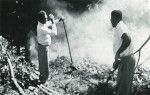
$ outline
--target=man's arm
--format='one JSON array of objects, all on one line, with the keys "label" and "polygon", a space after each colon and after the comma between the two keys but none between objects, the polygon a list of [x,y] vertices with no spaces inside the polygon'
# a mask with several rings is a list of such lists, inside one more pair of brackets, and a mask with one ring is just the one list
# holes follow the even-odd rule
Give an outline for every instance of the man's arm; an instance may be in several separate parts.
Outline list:
[{"label": "man's arm", "polygon": [[125,50],[126,50],[128,46],[129,46],[131,42],[131,38],[125,33],[121,36],[122,40],[122,43],[116,54],[115,59],[118,60],[116,59],[120,58],[120,54]]},{"label": "man's arm", "polygon": [[56,24],[54,22],[52,25],[51,21],[48,21],[42,28],[43,31],[44,29],[43,33],[46,34],[48,34],[54,36],[52,35],[57,35],[57,31]]},{"label": "man's arm", "polygon": [[45,26],[40,29],[42,29],[44,34],[49,34],[49,36],[52,32],[52,29],[47,26]]},{"label": "man's arm", "polygon": [[48,34],[52,36],[55,35],[57,35],[57,30],[56,25],[52,25],[51,28],[45,27],[41,29],[45,31],[43,31],[44,34]]},{"label": "man's arm", "polygon": [[60,22],[60,19],[55,19],[54,22],[56,24]]},{"label": "man's arm", "polygon": [[64,20],[64,18],[58,18],[60,19],[55,19],[54,22],[56,24]]},{"label": "man's arm", "polygon": [[52,35],[57,35],[57,29],[56,24],[52,24],[51,36]]}]

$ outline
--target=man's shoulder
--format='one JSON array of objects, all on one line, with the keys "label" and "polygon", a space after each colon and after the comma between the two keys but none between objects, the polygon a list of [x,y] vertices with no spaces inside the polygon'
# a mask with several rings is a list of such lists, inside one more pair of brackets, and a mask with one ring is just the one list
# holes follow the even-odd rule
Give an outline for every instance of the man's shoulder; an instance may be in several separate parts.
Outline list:
[{"label": "man's shoulder", "polygon": [[45,25],[43,24],[42,23],[38,22],[37,27],[39,29],[43,27]]},{"label": "man's shoulder", "polygon": [[120,24],[119,22],[118,27],[124,30],[128,29],[127,25],[122,21],[120,21]]},{"label": "man's shoulder", "polygon": [[126,24],[122,21],[118,24],[118,26],[117,27],[119,31],[123,33],[127,33],[128,35],[129,30]]}]

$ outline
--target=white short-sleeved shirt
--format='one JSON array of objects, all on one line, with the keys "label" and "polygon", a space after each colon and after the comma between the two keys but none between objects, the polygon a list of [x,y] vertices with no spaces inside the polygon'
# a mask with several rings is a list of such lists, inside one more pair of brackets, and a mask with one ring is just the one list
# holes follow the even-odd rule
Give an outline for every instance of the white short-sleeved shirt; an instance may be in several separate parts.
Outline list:
[{"label": "white short-sleeved shirt", "polygon": [[[113,49],[115,56],[122,43],[122,38],[121,38],[124,33],[125,33],[130,37],[129,31],[127,27],[123,22],[124,21],[120,21],[116,27],[116,28],[113,29],[114,34],[113,45]],[[133,49],[132,40],[129,46],[128,46],[126,50],[123,51],[120,55],[121,57],[130,55],[133,51]]]},{"label": "white short-sleeved shirt", "polygon": [[56,24],[52,24],[51,21],[48,21],[44,24],[43,24],[39,22],[38,21],[37,30],[37,39],[39,44],[44,45],[50,45],[51,43],[51,36],[53,35],[57,35],[57,31]]}]

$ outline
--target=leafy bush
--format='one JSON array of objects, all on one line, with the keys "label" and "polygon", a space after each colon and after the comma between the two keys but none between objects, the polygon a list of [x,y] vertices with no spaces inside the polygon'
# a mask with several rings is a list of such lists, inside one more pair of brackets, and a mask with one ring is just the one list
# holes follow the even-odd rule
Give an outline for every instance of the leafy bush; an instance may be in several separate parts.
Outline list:
[{"label": "leafy bush", "polygon": [[[85,58],[77,61],[73,64],[77,69],[78,70],[71,72],[73,73],[67,73],[69,72],[71,68],[70,69],[71,64],[68,58],[64,56],[60,56],[62,57],[58,57],[54,60],[51,60],[49,67],[50,67],[49,72],[50,72],[48,81],[44,84],[46,87],[50,88],[55,91],[60,93],[62,95],[114,95],[115,91],[116,79],[116,73],[114,74],[108,83],[106,83],[106,81],[109,75],[108,72],[110,71],[110,67],[104,64],[99,64],[93,61],[89,58]],[[32,64],[25,61],[24,55],[23,52],[21,56],[19,56],[15,55],[15,48],[7,49],[7,47],[8,43],[6,39],[2,38],[0,38],[0,42],[1,46],[0,55],[0,93],[2,94],[13,95],[17,95],[18,93],[15,86],[12,82],[11,78],[9,65],[5,59],[6,55],[6,49],[8,54],[9,52],[11,62],[13,66],[14,73],[18,83],[24,90],[27,95],[31,95],[35,94],[40,95],[45,93],[33,84],[33,79],[37,79],[39,75],[39,73],[36,66]],[[149,74],[150,76],[150,71],[145,69],[145,68],[138,67],[135,72],[135,74],[133,82],[133,95],[149,95],[150,93],[150,79]]]}]

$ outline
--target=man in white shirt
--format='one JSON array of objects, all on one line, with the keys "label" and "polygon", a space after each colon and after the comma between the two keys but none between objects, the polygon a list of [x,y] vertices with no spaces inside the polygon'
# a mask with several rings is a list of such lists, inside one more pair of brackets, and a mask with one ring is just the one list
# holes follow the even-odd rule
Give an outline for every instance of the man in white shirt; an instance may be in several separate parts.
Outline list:
[{"label": "man in white shirt", "polygon": [[[38,52],[39,66],[40,75],[39,77],[40,83],[45,83],[48,78],[49,74],[49,66],[48,64],[50,60],[49,59],[49,47],[51,44],[51,36],[56,35],[57,35],[56,21],[54,20],[54,16],[52,15],[50,15],[50,20],[47,20],[48,16],[47,18],[47,15],[45,11],[40,11],[38,14],[38,18],[37,33],[38,48]],[[61,20],[57,20],[57,22],[59,21]]]},{"label": "man in white shirt", "polygon": [[122,12],[118,10],[115,10],[111,12],[111,23],[114,29],[113,28],[114,36],[113,49],[115,56],[115,61],[113,65],[114,70],[115,69],[118,69],[117,82],[116,91],[116,95],[131,95],[132,93],[132,83],[134,72],[135,60],[134,55],[130,55],[132,52],[133,54],[133,48],[132,41],[129,35],[129,31],[127,27],[122,20]]}]

